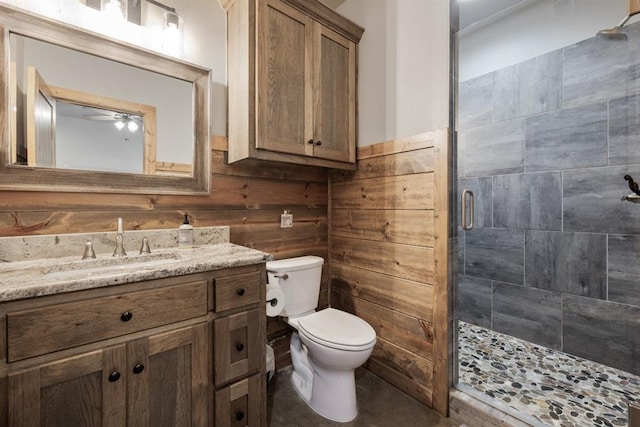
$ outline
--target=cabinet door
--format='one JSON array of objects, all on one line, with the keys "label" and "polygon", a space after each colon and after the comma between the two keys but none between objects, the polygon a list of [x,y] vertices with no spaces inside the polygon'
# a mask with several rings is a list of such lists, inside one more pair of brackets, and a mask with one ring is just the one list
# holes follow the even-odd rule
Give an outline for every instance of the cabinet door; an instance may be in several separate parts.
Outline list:
[{"label": "cabinet door", "polygon": [[126,383],[125,379],[126,353],[125,344],[64,359],[21,372],[8,375],[9,389],[9,425],[15,427],[93,427],[124,426],[126,421]]},{"label": "cabinet door", "polygon": [[314,23],[314,56],[315,116],[314,123],[315,147],[314,156],[326,159],[348,162],[355,162],[356,130],[356,45],[344,37],[318,23]]},{"label": "cabinet door", "polygon": [[292,154],[312,155],[314,145],[307,142],[313,139],[311,73],[313,25],[310,18],[302,13],[278,0],[258,0],[258,16],[260,20],[257,48],[257,92],[257,125],[256,148]]},{"label": "cabinet door", "polygon": [[216,392],[215,399],[215,427],[256,427],[265,425],[264,415],[266,403],[263,398],[264,378],[260,373],[233,384]]},{"label": "cabinet door", "polygon": [[265,359],[265,344],[263,332],[261,332],[262,323],[259,308],[220,318],[214,321],[214,369],[215,385],[219,386],[259,370]]},{"label": "cabinet door", "polygon": [[208,329],[206,322],[197,325],[176,330],[133,341],[127,344],[128,382],[128,426],[168,426],[207,426],[208,410],[207,396],[209,347],[207,343]]}]

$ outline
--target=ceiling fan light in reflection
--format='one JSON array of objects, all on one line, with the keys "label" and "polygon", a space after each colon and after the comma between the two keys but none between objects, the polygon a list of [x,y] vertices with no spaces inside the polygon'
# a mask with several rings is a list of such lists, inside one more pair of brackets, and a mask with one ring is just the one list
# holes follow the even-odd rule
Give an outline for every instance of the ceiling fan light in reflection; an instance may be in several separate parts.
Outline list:
[{"label": "ceiling fan light in reflection", "polygon": [[125,126],[125,124],[123,120],[116,120],[118,121],[114,122],[114,126],[119,130],[122,130]]},{"label": "ceiling fan light in reflection", "polygon": [[139,125],[137,124],[135,120],[131,119],[127,122],[127,127],[130,132],[135,132],[139,129]]}]

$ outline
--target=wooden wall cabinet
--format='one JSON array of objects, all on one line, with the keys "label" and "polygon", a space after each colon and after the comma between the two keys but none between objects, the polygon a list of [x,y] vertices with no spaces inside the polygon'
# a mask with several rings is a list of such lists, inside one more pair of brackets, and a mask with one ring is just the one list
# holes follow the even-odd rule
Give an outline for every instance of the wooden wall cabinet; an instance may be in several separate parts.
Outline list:
[{"label": "wooden wall cabinet", "polygon": [[[0,304],[0,424],[12,427],[137,426],[214,426],[233,425],[266,426],[265,347],[265,274],[264,263],[211,272],[9,302]],[[216,421],[224,419],[235,420],[233,424]]]},{"label": "wooden wall cabinet", "polygon": [[254,158],[344,169],[355,169],[356,155],[357,116],[356,103],[357,45],[364,30],[316,0],[220,0],[227,11],[228,21],[229,146],[228,157],[229,163],[248,158]]}]

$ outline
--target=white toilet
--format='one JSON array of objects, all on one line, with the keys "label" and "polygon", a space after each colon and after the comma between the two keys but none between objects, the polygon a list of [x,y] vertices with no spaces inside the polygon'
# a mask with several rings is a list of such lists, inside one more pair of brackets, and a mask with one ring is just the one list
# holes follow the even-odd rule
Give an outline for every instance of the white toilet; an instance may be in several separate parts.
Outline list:
[{"label": "white toilet", "polygon": [[318,304],[323,258],[315,256],[300,257],[267,262],[268,283],[273,286],[278,286],[283,290],[285,302],[281,315],[286,317],[288,322],[297,332],[292,335],[290,348],[293,367],[291,381],[296,391],[315,412],[333,421],[344,422],[352,421],[357,415],[357,408],[354,370],[365,362],[371,354],[376,341],[376,331],[365,321],[354,315],[332,308],[315,311]]}]

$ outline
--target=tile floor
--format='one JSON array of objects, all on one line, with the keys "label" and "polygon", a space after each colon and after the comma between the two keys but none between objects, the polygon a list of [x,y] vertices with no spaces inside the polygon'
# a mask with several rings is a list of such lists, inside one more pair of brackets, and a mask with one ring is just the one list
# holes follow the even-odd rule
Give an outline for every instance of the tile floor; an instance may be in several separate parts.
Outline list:
[{"label": "tile floor", "polygon": [[590,426],[627,426],[627,402],[640,403],[640,377],[574,356],[537,345],[460,321],[459,326],[459,388],[492,405],[535,426],[585,427]]},{"label": "tile floor", "polygon": [[433,411],[364,368],[356,370],[356,381],[359,415],[354,421],[347,423],[337,423],[326,419],[318,415],[305,404],[297,395],[290,382],[291,366],[278,372],[268,384],[268,427],[292,427],[296,426],[313,427],[341,426],[368,427],[428,426],[433,427],[452,427],[456,425],[450,420],[441,417]]}]

